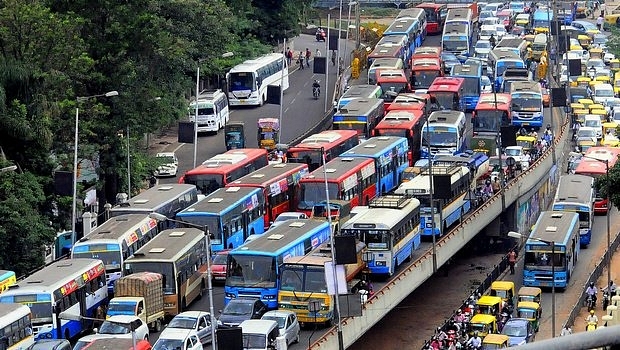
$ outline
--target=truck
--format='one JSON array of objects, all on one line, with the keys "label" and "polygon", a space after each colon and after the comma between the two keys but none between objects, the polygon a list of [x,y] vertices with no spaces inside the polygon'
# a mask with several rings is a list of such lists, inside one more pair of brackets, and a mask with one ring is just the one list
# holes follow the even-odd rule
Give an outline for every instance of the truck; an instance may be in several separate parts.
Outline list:
[{"label": "truck", "polygon": [[114,292],[114,296],[109,303],[106,318],[116,315],[133,315],[138,317],[152,329],[157,332],[161,331],[165,315],[164,312],[163,277],[161,274],[149,272],[139,272],[119,278],[115,283]]}]

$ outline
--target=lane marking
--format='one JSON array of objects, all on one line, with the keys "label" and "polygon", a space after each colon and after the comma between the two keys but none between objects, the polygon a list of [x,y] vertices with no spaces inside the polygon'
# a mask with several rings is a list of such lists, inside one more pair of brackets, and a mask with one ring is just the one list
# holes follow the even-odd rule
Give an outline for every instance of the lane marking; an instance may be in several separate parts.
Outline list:
[{"label": "lane marking", "polygon": [[184,143],[182,143],[174,149],[173,152],[175,152],[175,153],[186,144]]}]

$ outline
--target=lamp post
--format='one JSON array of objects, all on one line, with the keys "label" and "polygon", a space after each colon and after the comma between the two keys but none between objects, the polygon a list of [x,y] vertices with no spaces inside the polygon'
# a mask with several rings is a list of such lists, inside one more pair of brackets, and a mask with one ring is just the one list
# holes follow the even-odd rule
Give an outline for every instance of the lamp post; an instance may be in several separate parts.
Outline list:
[{"label": "lamp post", "polygon": [[87,317],[77,314],[72,314],[66,311],[59,313],[58,318],[60,319],[72,321],[76,321],[80,322],[86,320],[86,321],[101,322],[108,322],[108,323],[120,325],[128,327],[131,333],[132,341],[133,345],[133,349],[136,349],[137,342],[136,335],[135,331],[139,328],[140,324],[139,320],[128,322],[124,322],[106,319],[102,319]]},{"label": "lamp post", "polygon": [[556,334],[556,308],[555,285],[555,242],[532,237],[527,237],[517,232],[511,231],[507,233],[508,237],[521,239],[526,238],[530,240],[537,241],[549,245],[551,248],[551,262],[552,284],[552,308],[551,312],[552,316],[552,338],[555,338]]},{"label": "lamp post", "polygon": [[149,217],[159,222],[163,221],[167,221],[202,230],[205,236],[206,244],[207,275],[207,285],[209,300],[209,309],[211,324],[211,348],[215,350],[217,349],[216,342],[216,333],[217,321],[215,318],[213,298],[212,272],[211,249],[211,243],[210,245],[211,235],[207,225],[203,226],[169,218],[164,215],[157,213],[150,213]]},{"label": "lamp post", "polygon": [[347,27],[346,38],[344,44],[344,50],[345,59],[344,57],[345,63],[346,66],[346,58],[348,54],[347,51],[347,46],[349,38],[349,34],[351,18],[351,8],[352,6],[356,6],[358,2],[356,1],[352,1],[348,3],[348,10]]},{"label": "lamp post", "polygon": [[76,231],[77,191],[77,179],[78,157],[78,150],[79,128],[79,103],[92,99],[100,97],[111,97],[118,96],[118,91],[110,91],[103,94],[99,94],[95,95],[77,97],[76,100],[75,126],[74,133],[74,148],[73,171],[73,183],[72,206],[72,245],[76,239]]}]

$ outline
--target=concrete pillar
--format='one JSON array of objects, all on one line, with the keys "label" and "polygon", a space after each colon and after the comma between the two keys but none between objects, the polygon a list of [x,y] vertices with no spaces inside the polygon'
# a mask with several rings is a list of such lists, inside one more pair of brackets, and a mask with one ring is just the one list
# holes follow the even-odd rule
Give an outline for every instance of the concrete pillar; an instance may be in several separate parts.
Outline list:
[{"label": "concrete pillar", "polygon": [[607,327],[612,326],[613,321],[613,317],[609,315],[605,315],[601,317],[602,322],[602,326],[603,326]]},{"label": "concrete pillar", "polygon": [[611,320],[610,325],[615,325],[620,324],[620,322],[618,322],[619,315],[618,314],[618,307],[614,305],[609,305],[607,308],[607,314],[611,316],[612,318],[612,322]]},{"label": "concrete pillar", "polygon": [[97,219],[96,215],[95,215],[90,212],[86,212],[82,215],[83,229],[83,235],[85,236],[87,235],[94,230],[97,226]]}]

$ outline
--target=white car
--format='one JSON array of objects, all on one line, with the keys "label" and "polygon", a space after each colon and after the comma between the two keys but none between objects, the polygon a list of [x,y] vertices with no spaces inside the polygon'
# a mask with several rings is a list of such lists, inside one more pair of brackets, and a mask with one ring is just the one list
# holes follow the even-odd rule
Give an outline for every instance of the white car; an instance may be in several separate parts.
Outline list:
[{"label": "white car", "polygon": [[155,172],[155,176],[161,177],[166,176],[171,176],[173,177],[177,175],[178,169],[178,158],[174,152],[164,152],[156,154],[156,159],[159,164]]},{"label": "white car", "polygon": [[271,224],[269,228],[271,229],[280,225],[284,222],[284,221],[289,220],[308,219],[308,217],[305,213],[299,212],[282,212],[282,213],[278,215],[276,219]]},{"label": "white car", "polygon": [[123,338],[132,339],[133,337],[129,324],[135,322],[138,326],[135,331],[135,339],[139,340],[143,339],[148,341],[149,335],[149,329],[147,324],[143,323],[141,319],[135,316],[127,315],[114,315],[103,322],[99,328],[94,328],[95,334],[88,335],[81,338],[77,341],[73,349],[78,350],[83,348],[91,342],[97,339],[112,338]]},{"label": "white car", "polygon": [[488,55],[488,54],[492,48],[490,42],[487,40],[478,40],[475,45],[474,50],[475,55],[481,54],[485,54]]},{"label": "white car", "polygon": [[161,333],[160,337],[166,337],[167,333],[179,330],[192,330],[196,331],[200,341],[203,345],[211,343],[211,317],[208,312],[200,311],[185,311],[175,316]]},{"label": "white car", "polygon": [[287,345],[294,343],[298,343],[300,338],[299,334],[300,332],[300,327],[295,313],[291,311],[273,310],[274,311],[269,311],[262,316],[261,319],[266,320],[272,320],[277,322],[279,330],[279,335],[285,337]]},{"label": "white car", "polygon": [[195,330],[179,329],[169,330],[164,336],[163,332],[153,346],[151,350],[167,350],[171,349],[180,350],[202,350],[203,346]]},{"label": "white car", "polygon": [[529,166],[529,162],[528,158],[525,154],[524,150],[522,146],[509,146],[505,148],[505,156],[514,158],[516,162],[516,165],[522,170],[526,170]]}]

